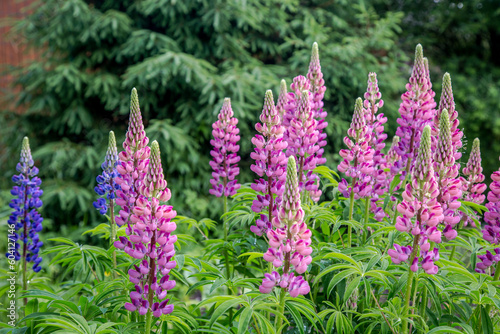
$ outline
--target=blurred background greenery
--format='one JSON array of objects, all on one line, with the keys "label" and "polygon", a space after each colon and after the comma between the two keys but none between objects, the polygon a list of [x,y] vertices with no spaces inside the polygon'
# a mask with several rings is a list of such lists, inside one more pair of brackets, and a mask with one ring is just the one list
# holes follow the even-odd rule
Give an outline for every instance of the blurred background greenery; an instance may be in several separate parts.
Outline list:
[{"label": "blurred background greenery", "polygon": [[396,129],[399,103],[410,73],[415,45],[421,43],[430,62],[431,77],[438,101],[440,95],[442,74],[451,73],[459,118],[467,140],[465,164],[473,137],[482,139],[482,153],[486,177],[499,166],[500,142],[500,8],[497,0],[446,1],[442,0],[376,0],[370,1],[330,0],[46,0],[35,1],[26,17],[14,23],[10,37],[24,42],[38,54],[34,62],[20,67],[3,67],[2,71],[13,75],[17,90],[4,91],[0,117],[0,162],[1,214],[8,215],[10,178],[14,172],[23,135],[29,136],[33,153],[43,181],[44,197],[43,215],[48,218],[53,230],[73,231],[105,221],[91,205],[96,196],[93,189],[106,148],[108,131],[114,129],[118,142],[122,143],[127,126],[130,89],[137,87],[148,136],[159,141],[167,179],[173,194],[171,202],[180,214],[197,219],[220,216],[222,206],[219,199],[209,196],[211,124],[216,118],[224,97],[230,97],[241,128],[241,182],[250,182],[254,176],[249,169],[251,144],[266,89],[272,89],[277,97],[280,79],[285,78],[289,84],[294,76],[306,73],[313,41],[319,42],[321,63],[327,87],[324,106],[328,112],[328,128],[327,165],[336,170],[343,138],[349,125],[355,99],[365,91],[368,72],[376,71],[385,104],[381,110],[389,119],[386,128],[390,141]]}]

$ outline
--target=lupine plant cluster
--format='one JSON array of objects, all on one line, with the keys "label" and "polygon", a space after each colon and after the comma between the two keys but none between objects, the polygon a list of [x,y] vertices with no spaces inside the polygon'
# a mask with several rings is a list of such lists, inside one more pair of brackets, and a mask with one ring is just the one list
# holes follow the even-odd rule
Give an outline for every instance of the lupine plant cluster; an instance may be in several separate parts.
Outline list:
[{"label": "lupine plant cluster", "polygon": [[[343,141],[335,170],[324,156],[328,140],[328,116],[324,101],[326,92],[317,43],[313,45],[308,72],[264,92],[262,112],[256,121],[254,138],[239,138],[238,110],[233,110],[230,98],[225,98],[212,127],[210,161],[212,178],[201,191],[219,198],[223,214],[219,221],[178,215],[171,205],[164,167],[177,161],[161,160],[160,139],[150,142],[145,129],[136,88],[132,89],[128,125],[120,154],[114,132],[110,133],[101,173],[96,179],[94,207],[107,222],[93,227],[87,233],[99,246],[78,244],[62,236],[48,240],[53,246],[43,250],[40,183],[27,138],[22,143],[21,156],[13,182],[11,212],[8,222],[13,241],[6,258],[19,263],[23,284],[17,295],[25,301],[15,327],[6,323],[0,333],[234,333],[271,334],[314,333],[494,333],[500,331],[500,170],[492,173],[489,191],[482,171],[479,139],[473,140],[467,161],[464,157],[467,143],[454,100],[450,74],[444,73],[439,104],[431,80],[429,66],[421,45],[417,45],[412,72],[401,98],[397,129],[389,145],[382,91],[385,83],[374,72],[368,73],[365,95],[354,100],[352,121]],[[253,182],[243,185],[238,179],[242,162],[247,162],[255,176]],[[58,288],[47,287],[42,278],[44,272],[61,275]],[[240,142],[249,141],[254,147],[248,158],[240,154]]]}]

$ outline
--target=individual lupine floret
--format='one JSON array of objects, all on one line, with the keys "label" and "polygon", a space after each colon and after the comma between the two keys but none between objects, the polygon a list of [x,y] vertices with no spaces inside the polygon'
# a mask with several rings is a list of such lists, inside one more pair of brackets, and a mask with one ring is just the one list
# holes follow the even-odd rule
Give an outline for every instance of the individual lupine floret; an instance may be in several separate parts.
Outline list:
[{"label": "individual lupine floret", "polygon": [[139,264],[128,270],[130,281],[135,284],[135,290],[130,293],[131,302],[125,304],[125,308],[130,311],[138,311],[142,316],[149,312],[158,318],[163,314],[170,314],[174,307],[165,300],[168,291],[175,287],[175,280],[170,280],[169,271],[176,266],[176,262],[173,258],[175,254],[174,244],[177,240],[177,236],[171,233],[177,228],[175,222],[170,221],[176,216],[176,212],[170,205],[160,205],[160,201],[164,202],[170,199],[171,193],[164,178],[163,169],[161,164],[160,151],[157,141],[153,141],[151,148],[151,157],[147,173],[138,189],[139,197],[129,218],[134,223],[133,227],[126,230],[128,237],[121,237],[115,243],[115,247],[123,250],[134,259],[140,260]]},{"label": "individual lupine floret", "polygon": [[431,82],[426,65],[424,60],[422,47],[419,43],[416,48],[415,59],[412,73],[409,82],[406,86],[407,91],[401,96],[402,100],[399,110],[401,117],[397,119],[398,127],[396,133],[400,138],[398,149],[398,153],[401,157],[401,172],[409,173],[414,165],[418,147],[423,129],[426,125],[431,124],[434,118],[436,104],[434,100],[434,93],[431,88]]},{"label": "individual lupine floret", "polygon": [[108,204],[107,200],[111,201],[116,198],[116,191],[121,189],[120,185],[116,181],[120,176],[116,168],[118,161],[118,156],[115,137],[113,131],[110,130],[108,146],[104,162],[101,165],[103,173],[96,178],[98,185],[94,188],[96,193],[100,196],[104,196],[93,202],[93,206],[103,215],[107,213],[108,209]]},{"label": "individual lupine floret", "polygon": [[115,178],[115,182],[122,188],[116,192],[116,204],[121,207],[119,214],[115,217],[115,221],[118,226],[127,225],[127,230],[130,232],[135,222],[130,221],[130,217],[136,204],[139,199],[139,189],[146,174],[149,162],[150,149],[147,145],[149,140],[145,132],[137,94],[137,90],[133,88],[131,94],[130,112],[128,129],[125,140],[123,144],[124,151],[119,153],[119,161],[116,168],[121,177]]},{"label": "individual lupine floret", "polygon": [[344,137],[344,142],[349,149],[342,149],[339,153],[344,160],[338,166],[338,170],[347,176],[352,178],[352,182],[350,186],[344,178],[339,184],[339,191],[346,197],[350,197],[351,192],[354,191],[354,199],[370,197],[372,192],[371,177],[373,173],[373,158],[374,150],[370,147],[371,129],[366,126],[366,116],[363,110],[363,103],[361,97],[356,100],[354,113],[350,128],[348,130],[348,136]]},{"label": "individual lupine floret", "polygon": [[441,204],[443,211],[445,227],[443,233],[448,240],[453,240],[457,235],[457,231],[453,228],[460,222],[461,216],[457,210],[462,204],[458,201],[462,196],[462,184],[458,177],[459,169],[459,164],[455,163],[454,152],[454,146],[452,140],[448,110],[444,109],[441,113],[440,120],[437,143],[434,158],[434,164],[438,185],[440,192],[437,201]]},{"label": "individual lupine floret", "polygon": [[298,274],[303,274],[312,260],[311,238],[312,234],[303,220],[304,216],[304,212],[301,207],[300,195],[295,158],[290,156],[288,159],[285,189],[283,195],[283,199],[277,216],[273,218],[273,222],[274,229],[268,230],[267,235],[270,246],[268,250],[263,256],[266,261],[272,263],[275,268],[283,267],[281,276],[277,271],[266,274],[259,289],[263,293],[270,293],[276,285],[284,289],[287,289],[292,297],[307,294],[310,290],[308,282],[304,280],[302,276],[296,275],[291,271],[294,270]]},{"label": "individual lupine floret", "polygon": [[[438,268],[434,263],[439,257],[439,253],[437,248],[430,252],[430,241],[437,243],[441,243],[441,232],[437,228],[438,224],[443,221],[443,210],[437,200],[439,193],[438,183],[435,178],[431,148],[430,127],[426,126],[423,131],[415,163],[415,168],[412,174],[412,179],[402,194],[403,200],[397,207],[398,212],[403,215],[397,218],[396,228],[398,231],[411,233],[414,238],[413,245],[405,247],[395,246],[395,250],[389,253],[393,262],[397,264],[408,261],[413,272],[417,271],[420,259],[420,266],[429,274],[437,274]],[[409,249],[411,252],[407,259],[405,259]]]},{"label": "individual lupine floret", "polygon": [[210,153],[213,158],[210,164],[213,170],[212,175],[213,179],[209,180],[213,187],[209,192],[217,197],[226,196],[224,197],[233,196],[240,187],[236,178],[239,173],[239,168],[236,164],[241,160],[237,153],[240,147],[237,143],[240,139],[239,130],[237,127],[238,119],[232,116],[234,115],[229,98],[225,98],[217,121],[213,123],[213,127],[212,134],[214,138],[210,142],[213,148]]},{"label": "individual lupine floret", "polygon": [[317,122],[316,127],[318,131],[318,144],[319,148],[316,154],[316,164],[319,165],[326,163],[326,158],[323,157],[324,151],[324,147],[327,143],[326,139],[327,135],[324,129],[329,125],[326,121],[327,113],[323,108],[324,104],[323,100],[326,89],[320,64],[318,45],[315,41],[313,45],[307,78],[309,79],[310,85],[310,92],[312,93],[311,110]]},{"label": "individual lupine floret", "polygon": [[[449,73],[445,73],[443,77],[442,90],[439,106],[435,115],[432,130],[433,138],[437,139],[439,132],[439,125],[441,113],[445,109],[448,111],[450,123],[451,142],[452,142],[455,161],[458,161],[462,155],[460,151],[462,147],[462,141],[463,133],[459,126],[458,113],[455,108],[451,79]],[[433,144],[433,148],[435,148],[436,142],[434,139]]]},{"label": "individual lupine floret", "polygon": [[295,78],[291,86],[295,97],[289,105],[296,106],[296,110],[291,118],[289,126],[286,130],[288,147],[286,153],[287,156],[294,156],[297,161],[299,173],[299,186],[301,191],[308,191],[312,199],[317,202],[321,195],[321,190],[319,190],[319,179],[317,175],[312,172],[316,167],[318,160],[316,154],[320,148],[318,145],[319,133],[317,126],[317,122],[314,118],[311,109],[311,104],[312,94],[308,91],[301,88],[309,88],[309,81],[304,77],[300,76]]},{"label": "individual lupine floret", "polygon": [[267,208],[267,214],[261,214],[255,225],[250,227],[251,231],[260,236],[267,233],[271,226],[272,219],[277,215],[277,210],[281,202],[281,198],[284,188],[283,186],[286,178],[286,157],[284,151],[288,144],[283,139],[284,128],[280,123],[280,116],[277,109],[274,104],[272,91],[268,90],[265,96],[263,111],[260,117],[261,123],[257,123],[255,127],[259,134],[252,138],[252,142],[255,146],[254,152],[251,153],[251,158],[255,160],[255,164],[251,165],[250,169],[259,176],[251,186],[252,189],[260,193],[253,202],[252,210],[257,213],[261,213]]},{"label": "individual lupine floret", "polygon": [[[9,240],[14,240],[14,249],[9,249],[5,256],[16,261],[22,260],[23,280],[23,289],[27,290],[27,264],[30,263],[34,272],[39,272],[41,268],[40,264],[42,259],[39,254],[40,248],[44,244],[39,238],[39,233],[42,229],[42,225],[43,219],[37,211],[43,204],[40,197],[44,192],[40,189],[41,179],[36,176],[39,172],[38,168],[34,166],[34,162],[32,157],[28,138],[24,137],[21,150],[20,161],[15,168],[19,174],[12,177],[12,181],[16,184],[10,192],[14,197],[9,205],[13,210],[7,222],[9,226],[9,230],[15,229],[17,231],[13,235],[9,234]],[[22,251],[21,248],[21,240],[22,242]]]},{"label": "individual lupine floret", "polygon": [[[483,169],[481,165],[480,142],[477,137],[473,142],[473,143],[469,159],[465,167],[462,171],[465,177],[460,178],[464,195],[464,200],[478,204],[483,204],[486,196],[483,194],[487,187],[483,182],[485,178],[484,174],[482,174]],[[466,215],[463,215],[464,226],[466,226],[470,223],[474,227],[476,226],[472,218]]]}]

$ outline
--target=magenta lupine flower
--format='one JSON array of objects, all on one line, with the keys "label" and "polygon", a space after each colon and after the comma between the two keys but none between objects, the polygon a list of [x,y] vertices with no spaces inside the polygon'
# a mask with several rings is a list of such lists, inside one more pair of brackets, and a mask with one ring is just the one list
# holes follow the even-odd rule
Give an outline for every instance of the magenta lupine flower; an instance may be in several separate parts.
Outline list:
[{"label": "magenta lupine flower", "polygon": [[419,43],[416,48],[414,67],[409,82],[406,86],[407,91],[402,96],[402,102],[399,109],[401,117],[397,119],[399,126],[395,134],[400,137],[398,149],[398,153],[401,157],[401,165],[402,171],[407,173],[413,168],[421,135],[424,127],[432,122],[434,118],[436,104],[434,100],[434,93],[431,88],[431,83],[427,68],[424,60],[422,47]]},{"label": "magenta lupine flower", "polygon": [[371,130],[366,123],[366,115],[363,109],[363,103],[361,98],[357,98],[355,105],[354,113],[350,128],[348,130],[348,136],[344,137],[344,142],[349,149],[341,149],[339,153],[344,160],[338,166],[339,172],[343,173],[347,176],[352,178],[352,183],[350,184],[344,179],[339,183],[338,188],[341,193],[346,197],[350,197],[351,191],[354,191],[354,199],[370,197],[372,193],[371,177],[373,174],[373,160],[374,150],[370,147],[371,134]]},{"label": "magenta lupine flower", "polygon": [[[278,215],[274,217],[272,222],[274,227],[267,232],[267,236],[269,241],[269,249],[263,256],[266,261],[272,263],[275,268],[283,267],[281,276],[277,270],[266,274],[259,289],[261,293],[270,293],[276,285],[287,290],[292,297],[307,294],[310,290],[308,282],[299,274],[303,274],[312,260],[311,238],[312,234],[303,220],[304,216],[304,212],[301,207],[300,195],[295,158],[290,156],[288,159],[286,179],[282,202],[278,211]],[[295,270],[298,276],[291,270]]]},{"label": "magenta lupine flower", "polygon": [[[319,189],[319,177],[312,172],[317,166],[317,158],[316,154],[320,148],[318,144],[319,134],[317,126],[317,122],[314,117],[311,107],[312,94],[308,91],[301,88],[309,88],[309,82],[305,77],[301,76],[295,78],[291,86],[294,93],[295,98],[290,101],[289,106],[297,106],[286,132],[288,144],[286,155],[295,157],[297,161],[299,172],[299,186],[301,191],[305,190],[309,192],[312,199],[317,202],[322,193]],[[289,113],[285,115],[284,122],[286,117]]]},{"label": "magenta lupine flower", "polygon": [[116,192],[116,204],[121,207],[119,214],[115,217],[115,221],[118,226],[126,225],[130,228],[131,225],[130,216],[140,196],[139,192],[139,188],[142,183],[147,171],[150,153],[150,149],[147,145],[149,140],[145,132],[136,89],[133,88],[131,94],[130,114],[128,130],[126,134],[126,138],[123,144],[124,151],[120,152],[118,164],[116,168],[121,177],[115,178],[115,182],[122,188]]},{"label": "magenta lupine flower", "polygon": [[236,164],[241,160],[237,153],[240,147],[236,144],[240,140],[239,131],[237,127],[238,119],[234,117],[229,98],[225,98],[220,112],[218,116],[218,120],[212,125],[213,129],[212,134],[214,138],[210,142],[214,149],[210,153],[213,158],[210,164],[213,170],[211,182],[213,188],[209,192],[217,197],[226,196],[233,196],[240,187],[236,178],[239,173],[239,168]]},{"label": "magenta lupine flower", "polygon": [[[482,174],[483,169],[481,165],[480,142],[477,137],[473,142],[473,143],[469,159],[465,167],[462,171],[467,178],[463,177],[460,178],[465,201],[473,202],[481,205],[485,200],[485,196],[483,193],[487,187],[483,182],[485,178],[484,174]],[[475,224],[471,217],[463,214],[464,226],[466,226],[470,223],[475,228]]]},{"label": "magenta lupine flower", "polygon": [[150,312],[157,318],[164,314],[170,314],[173,310],[173,305],[167,304],[169,299],[164,300],[167,295],[167,291],[175,287],[176,281],[170,280],[169,271],[176,266],[176,262],[173,258],[175,254],[174,244],[178,236],[171,234],[176,228],[176,223],[171,221],[176,215],[176,211],[170,205],[160,205],[160,201],[164,202],[170,199],[171,194],[164,176],[161,162],[159,144],[153,140],[148,171],[138,188],[139,196],[130,215],[131,224],[127,226],[126,231],[128,238],[122,236],[113,244],[119,249],[123,249],[129,256],[141,261],[128,271],[130,281],[135,284],[135,290],[130,293],[131,302],[125,304],[125,308],[131,312],[137,311],[142,315]]},{"label": "magenta lupine flower", "polygon": [[[432,130],[432,134],[437,140],[440,119],[440,115],[445,108],[448,111],[450,123],[451,142],[452,142],[455,161],[458,161],[462,155],[459,149],[462,148],[462,141],[463,133],[459,126],[458,113],[455,109],[455,106],[452,88],[451,79],[449,73],[445,73],[443,77],[442,91],[439,106],[435,115]],[[435,148],[435,140],[433,143],[433,148]]]},{"label": "magenta lupine flower", "polygon": [[255,127],[259,134],[252,138],[252,142],[255,146],[254,152],[251,153],[251,158],[255,160],[255,164],[251,165],[250,169],[259,176],[251,186],[252,189],[260,193],[253,202],[252,210],[257,213],[263,212],[267,207],[267,214],[261,214],[259,219],[256,222],[256,226],[251,226],[251,231],[260,236],[266,233],[272,227],[271,223],[273,218],[277,215],[277,209],[281,202],[281,198],[284,188],[283,186],[286,178],[286,157],[283,150],[287,147],[287,143],[283,139],[284,127],[280,125],[280,116],[277,109],[274,104],[272,90],[267,90],[265,97],[263,110],[260,119],[261,123],[257,123]]},{"label": "magenta lupine flower", "polygon": [[[437,274],[438,268],[433,262],[439,259],[439,253],[437,247],[430,251],[430,241],[437,243],[441,243],[441,232],[437,228],[438,224],[444,219],[442,207],[437,201],[439,190],[434,171],[431,148],[431,130],[429,126],[425,126],[422,134],[411,182],[406,185],[406,190],[402,193],[403,201],[397,207],[398,212],[403,215],[397,218],[396,228],[398,231],[411,233],[414,238],[413,246],[402,247],[396,244],[394,245],[395,249],[387,251],[393,262],[397,264],[408,261],[413,272],[417,271],[419,264],[419,258],[421,267],[429,274]],[[410,256],[405,260],[409,248],[411,251]]]},{"label": "magenta lupine flower", "polygon": [[326,139],[327,135],[324,130],[328,125],[325,119],[328,113],[323,108],[324,104],[323,100],[326,89],[321,68],[319,57],[318,45],[315,41],[313,45],[309,68],[307,75],[310,83],[310,91],[312,94],[312,100],[311,107],[314,117],[317,121],[316,127],[318,131],[318,144],[319,148],[316,154],[316,164],[319,165],[326,163],[326,158],[323,157],[324,151],[324,147],[327,143]]},{"label": "magenta lupine flower", "polygon": [[434,164],[438,185],[440,192],[437,199],[442,206],[444,218],[445,228],[443,232],[448,241],[454,239],[457,235],[457,231],[453,228],[460,222],[461,216],[457,210],[462,204],[458,201],[462,196],[462,184],[458,177],[459,169],[459,164],[455,163],[454,152],[454,147],[452,142],[452,138],[449,115],[447,109],[443,109],[440,118],[440,123],[438,129],[438,135],[437,144],[434,157]]}]

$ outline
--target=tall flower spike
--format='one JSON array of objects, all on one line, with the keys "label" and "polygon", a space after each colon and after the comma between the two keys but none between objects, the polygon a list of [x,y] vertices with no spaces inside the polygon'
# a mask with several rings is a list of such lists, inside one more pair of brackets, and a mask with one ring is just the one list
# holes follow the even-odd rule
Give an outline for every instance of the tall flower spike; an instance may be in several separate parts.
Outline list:
[{"label": "tall flower spike", "polygon": [[392,179],[392,174],[384,171],[385,165],[385,157],[382,151],[385,147],[385,140],[388,136],[384,132],[384,125],[388,119],[381,113],[377,114],[378,110],[382,107],[384,102],[381,98],[382,96],[379,90],[376,73],[371,72],[368,76],[368,84],[367,91],[364,96],[364,100],[363,104],[364,108],[365,118],[370,135],[369,145],[373,150],[373,171],[370,182],[372,187],[371,200],[371,211],[375,213],[375,218],[381,220],[385,215],[381,207],[377,205],[380,196],[385,193]]},{"label": "tall flower spike", "polygon": [[[452,88],[451,78],[449,73],[445,73],[443,77],[442,89],[440,101],[434,120],[433,128],[432,134],[437,138],[438,133],[439,121],[441,113],[445,108],[448,112],[450,121],[450,125],[451,139],[453,147],[453,155],[456,161],[460,159],[462,155],[460,151],[459,151],[462,147],[462,141],[463,133],[459,126],[458,113],[455,108],[455,106]],[[433,143],[433,148],[435,147],[435,143]]]},{"label": "tall flower spike", "polygon": [[413,245],[405,247],[395,244],[395,248],[388,251],[393,263],[397,264],[408,261],[412,271],[416,272],[420,264],[427,274],[436,274],[439,268],[433,263],[439,259],[439,251],[435,247],[431,252],[429,240],[436,243],[441,243],[441,231],[437,229],[438,224],[443,220],[443,211],[440,204],[437,201],[439,191],[433,168],[433,162],[431,148],[431,130],[428,125],[423,130],[411,182],[406,185],[406,190],[402,193],[403,201],[397,207],[398,212],[402,214],[402,216],[397,217],[396,230],[403,232],[407,232],[413,234]]},{"label": "tall flower spike", "polygon": [[255,146],[254,152],[251,153],[251,158],[255,160],[255,164],[251,165],[250,169],[259,176],[251,186],[253,190],[260,193],[253,202],[252,209],[255,213],[260,213],[266,210],[267,212],[260,215],[256,222],[256,226],[251,226],[251,231],[260,236],[267,233],[271,226],[272,218],[277,215],[277,209],[281,202],[281,196],[284,189],[283,185],[286,177],[286,158],[283,150],[287,147],[287,143],[283,139],[284,128],[280,123],[280,116],[277,109],[274,104],[272,91],[268,90],[265,96],[263,111],[260,117],[261,123],[257,123],[255,127],[259,134],[252,138],[252,142]]},{"label": "tall flower spike", "polygon": [[277,270],[266,274],[259,289],[261,293],[270,293],[276,285],[288,291],[291,297],[297,297],[299,294],[304,295],[310,291],[309,283],[299,274],[303,274],[312,260],[311,238],[312,234],[303,220],[304,216],[304,212],[301,206],[296,164],[293,156],[288,158],[286,179],[283,200],[278,212],[278,216],[273,218],[273,222],[274,229],[270,229],[267,233],[270,248],[263,256],[265,260],[273,264],[274,268],[282,268],[282,275]]},{"label": "tall flower spike", "polygon": [[328,125],[325,119],[328,113],[323,108],[324,104],[323,100],[326,89],[320,64],[318,45],[315,41],[312,48],[311,57],[307,77],[310,82],[310,91],[312,94],[312,100],[311,107],[314,117],[317,121],[316,127],[318,131],[318,144],[319,148],[316,154],[316,163],[319,165],[326,163],[326,158],[323,157],[324,151],[323,147],[327,144],[326,140],[327,134],[323,131]]},{"label": "tall flower spike", "polygon": [[121,177],[116,168],[118,161],[118,156],[115,137],[113,131],[110,131],[109,136],[108,148],[106,154],[105,159],[101,166],[103,173],[96,178],[98,185],[94,188],[96,193],[100,196],[105,196],[92,203],[94,207],[99,210],[100,214],[106,214],[108,209],[108,204],[107,200],[111,201],[115,199],[117,190],[121,189],[120,185],[114,180]]},{"label": "tall flower spike", "polygon": [[222,108],[218,116],[218,120],[212,124],[213,129],[212,134],[214,138],[210,142],[214,149],[210,153],[213,158],[210,164],[213,170],[211,182],[213,188],[209,192],[217,197],[226,196],[233,196],[240,187],[237,181],[236,177],[239,173],[239,169],[236,164],[241,160],[237,153],[240,147],[236,144],[240,140],[239,131],[237,127],[238,119],[233,117],[234,113],[231,107],[231,103],[229,98],[225,98]]},{"label": "tall flower spike", "polygon": [[422,47],[419,43],[416,48],[415,59],[412,73],[409,82],[406,86],[407,91],[402,96],[402,101],[399,110],[401,116],[397,121],[399,125],[395,134],[400,137],[398,149],[398,153],[401,157],[402,162],[401,165],[402,172],[409,173],[414,165],[420,138],[424,127],[432,122],[434,118],[436,104],[434,100],[434,95],[428,71],[428,65],[424,59]]},{"label": "tall flower spike", "polygon": [[371,130],[366,124],[366,114],[363,109],[363,103],[361,98],[357,98],[355,105],[354,113],[350,128],[348,130],[348,136],[344,137],[344,142],[349,149],[342,149],[339,153],[343,159],[338,166],[338,171],[353,179],[350,185],[344,178],[339,184],[339,191],[346,197],[350,197],[351,192],[354,191],[354,199],[365,198],[371,196],[372,190],[371,177],[374,171],[373,166],[373,158],[374,150],[370,147],[371,134]]},{"label": "tall flower spike", "polygon": [[[483,183],[486,177],[482,173],[483,169],[481,165],[480,142],[477,137],[473,142],[473,143],[469,159],[465,167],[462,171],[465,176],[460,178],[463,188],[462,188],[464,195],[464,200],[479,204],[483,204],[485,200],[485,195],[483,194],[487,187],[485,183]],[[464,214],[463,213],[464,226],[470,224],[475,227],[474,220],[470,217]]]},{"label": "tall flower spike", "polygon": [[316,167],[318,159],[316,155],[319,149],[318,140],[320,136],[317,126],[318,122],[314,119],[311,107],[311,102],[312,94],[308,91],[301,88],[309,88],[309,81],[304,77],[300,76],[295,78],[291,86],[294,91],[292,101],[289,105],[292,108],[288,115],[293,111],[293,116],[285,133],[288,144],[286,155],[295,157],[297,161],[299,173],[299,186],[301,191],[309,191],[312,199],[317,202],[321,195],[321,190],[319,190],[319,177],[312,172]]},{"label": "tall flower spike", "polygon": [[[488,211],[484,213],[484,219],[487,224],[482,231],[483,237],[484,239],[492,244],[496,245],[500,244],[500,169],[491,174],[492,183],[490,185],[490,190],[487,197],[488,201],[486,205]],[[500,248],[494,248],[494,254],[487,250],[485,255],[478,255],[478,257],[481,261],[477,263],[476,271],[485,274],[488,267],[492,267],[491,275],[495,275],[495,267],[498,271],[500,267]],[[498,273],[496,273],[496,277],[498,277]]]},{"label": "tall flower spike", "polygon": [[44,193],[40,188],[41,182],[40,178],[36,176],[39,172],[38,168],[34,166],[34,162],[32,157],[28,138],[24,136],[20,157],[20,161],[15,168],[19,174],[12,177],[12,181],[16,184],[10,192],[14,197],[9,205],[13,210],[7,222],[9,226],[9,231],[15,230],[15,233],[9,235],[9,242],[14,242],[14,249],[9,248],[6,254],[7,258],[17,261],[22,260],[23,276],[23,287],[26,291],[27,285],[26,275],[28,263],[32,264],[32,268],[34,272],[39,272],[41,268],[40,264],[42,260],[39,254],[40,247],[44,244],[40,241],[38,233],[42,230],[42,225],[43,219],[37,211],[43,204],[39,197]]},{"label": "tall flower spike", "polygon": [[450,121],[448,112],[445,108],[441,113],[439,128],[439,135],[435,152],[434,165],[438,182],[438,187],[440,191],[438,198],[438,202],[440,203],[443,210],[445,227],[444,232],[445,237],[449,240],[454,239],[457,235],[457,231],[452,228],[459,223],[461,218],[460,214],[457,210],[462,204],[458,201],[462,196],[462,184],[458,177],[459,169],[459,164],[455,163],[454,154],[454,148],[452,142],[452,137],[450,129]]},{"label": "tall flower spike", "polygon": [[135,284],[135,290],[130,293],[131,302],[125,303],[125,308],[131,312],[137,311],[142,315],[149,313],[158,318],[163,314],[170,314],[173,310],[173,304],[168,304],[167,291],[175,287],[176,282],[170,279],[169,271],[176,266],[174,244],[177,240],[177,236],[171,233],[176,229],[176,223],[171,221],[176,215],[176,211],[169,205],[160,205],[160,201],[165,201],[169,199],[171,194],[164,176],[161,162],[159,144],[154,140],[151,146],[151,156],[148,170],[139,188],[139,197],[129,219],[135,223],[133,228],[126,230],[128,237],[121,237],[115,243],[115,247],[123,250],[133,258],[139,260],[138,264],[128,271],[130,281]]},{"label": "tall flower spike", "polygon": [[136,222],[131,220],[130,218],[136,203],[140,199],[139,189],[145,177],[149,163],[150,149],[147,145],[149,140],[145,132],[139,105],[137,90],[133,88],[131,94],[130,112],[128,130],[126,134],[126,138],[123,144],[124,151],[119,153],[119,161],[116,168],[120,176],[113,180],[121,187],[116,193],[116,204],[121,207],[119,214],[115,217],[115,221],[118,226],[127,225],[126,233],[130,234]]}]

